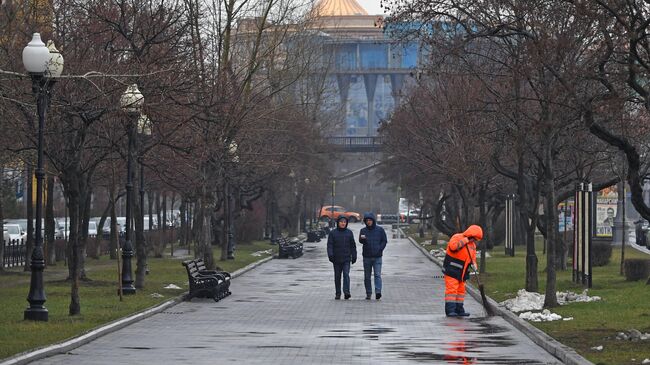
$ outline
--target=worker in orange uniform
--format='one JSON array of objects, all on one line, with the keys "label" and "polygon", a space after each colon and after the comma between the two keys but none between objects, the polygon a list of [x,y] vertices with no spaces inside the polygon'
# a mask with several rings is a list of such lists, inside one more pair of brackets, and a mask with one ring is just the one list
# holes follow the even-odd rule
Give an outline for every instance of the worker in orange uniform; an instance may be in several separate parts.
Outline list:
[{"label": "worker in orange uniform", "polygon": [[446,253],[443,263],[443,270],[445,282],[445,312],[448,317],[469,316],[470,314],[464,310],[465,286],[465,281],[469,279],[469,265],[473,265],[477,269],[476,260],[476,242],[481,240],[483,236],[483,232],[480,226],[476,225],[472,225],[462,233],[457,233],[452,236],[447,246]]}]

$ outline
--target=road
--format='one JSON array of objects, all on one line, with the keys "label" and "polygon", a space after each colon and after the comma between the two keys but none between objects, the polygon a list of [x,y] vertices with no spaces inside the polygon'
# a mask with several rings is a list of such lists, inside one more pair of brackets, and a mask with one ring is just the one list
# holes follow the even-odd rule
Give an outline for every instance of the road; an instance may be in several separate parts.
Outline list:
[{"label": "road", "polygon": [[[535,344],[500,317],[485,317],[480,304],[468,296],[465,308],[473,315],[468,318],[447,318],[444,314],[444,282],[432,276],[440,274],[440,270],[405,239],[395,240],[388,229],[389,243],[384,254],[383,279],[383,298],[379,301],[365,299],[361,258],[351,269],[351,300],[334,301],[333,271],[326,255],[326,241],[305,244],[305,255],[299,259],[273,260],[233,280],[231,289],[234,295],[216,303],[208,299],[197,299],[174,306],[158,314],[97,339],[68,353],[39,360],[38,364],[328,364],[561,364],[554,357]],[[352,224],[356,238],[362,224]]]}]

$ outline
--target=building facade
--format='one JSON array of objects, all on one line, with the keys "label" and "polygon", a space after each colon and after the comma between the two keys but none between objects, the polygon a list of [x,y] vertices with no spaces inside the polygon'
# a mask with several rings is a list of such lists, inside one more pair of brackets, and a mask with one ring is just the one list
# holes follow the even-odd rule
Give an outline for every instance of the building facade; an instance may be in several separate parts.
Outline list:
[{"label": "building facade", "polygon": [[333,91],[328,106],[342,112],[342,126],[330,132],[332,136],[375,136],[380,123],[388,119],[392,111],[400,102],[400,98],[415,69],[421,61],[418,43],[399,39],[391,33],[384,30],[383,15],[370,15],[354,0],[323,0],[314,7],[315,25],[324,35],[324,56],[330,63],[328,78]]}]

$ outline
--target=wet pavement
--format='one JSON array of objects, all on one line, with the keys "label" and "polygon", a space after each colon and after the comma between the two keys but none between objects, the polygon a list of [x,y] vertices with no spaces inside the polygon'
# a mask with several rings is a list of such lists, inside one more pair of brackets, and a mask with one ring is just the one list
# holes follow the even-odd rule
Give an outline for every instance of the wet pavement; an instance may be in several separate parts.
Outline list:
[{"label": "wet pavement", "polygon": [[[174,306],[160,313],[102,337],[64,354],[38,360],[38,364],[262,364],[409,364],[420,363],[443,364],[559,364],[561,363],[500,317],[485,317],[480,303],[467,296],[465,308],[473,315],[467,319],[444,317],[444,280],[431,277],[440,274],[439,269],[406,240],[392,239],[388,229],[389,241],[383,260],[383,296],[381,300],[365,300],[362,265],[359,245],[359,260],[351,269],[351,300],[334,301],[333,271],[327,259],[325,239],[317,243],[306,243],[304,256],[294,260],[273,260],[233,280],[232,289],[233,295],[217,303],[208,299],[197,299]],[[361,224],[351,225],[357,238]]]}]

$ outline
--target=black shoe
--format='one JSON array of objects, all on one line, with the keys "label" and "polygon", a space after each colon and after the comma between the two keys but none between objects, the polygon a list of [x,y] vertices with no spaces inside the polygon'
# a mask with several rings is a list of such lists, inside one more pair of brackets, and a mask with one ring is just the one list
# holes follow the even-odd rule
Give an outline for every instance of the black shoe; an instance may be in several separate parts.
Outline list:
[{"label": "black shoe", "polygon": [[340,294],[336,294],[335,296],[335,300],[340,300],[341,295]]},{"label": "black shoe", "polygon": [[345,300],[347,300],[351,298],[351,294],[349,293],[345,293],[344,296]]},{"label": "black shoe", "polygon": [[365,299],[368,300],[372,299],[371,298],[371,294],[367,294]]},{"label": "black shoe", "polygon": [[380,293],[376,293],[376,300],[380,300],[382,296],[382,294]]}]

